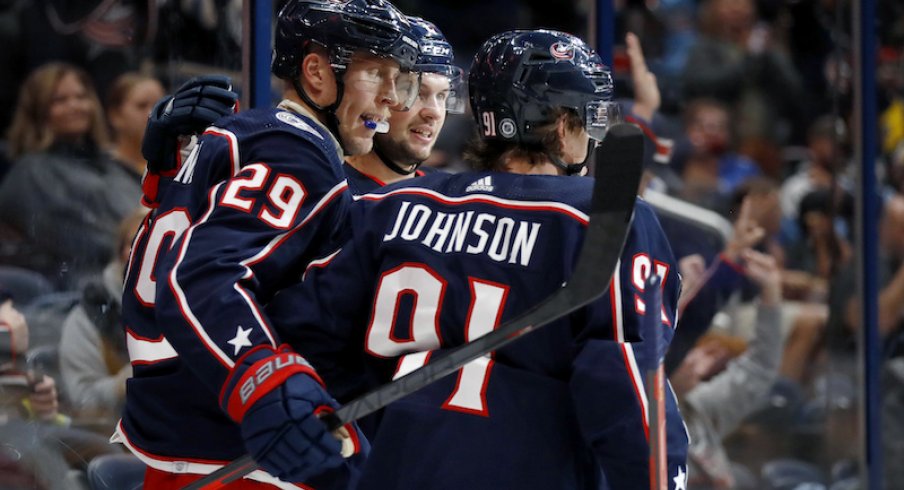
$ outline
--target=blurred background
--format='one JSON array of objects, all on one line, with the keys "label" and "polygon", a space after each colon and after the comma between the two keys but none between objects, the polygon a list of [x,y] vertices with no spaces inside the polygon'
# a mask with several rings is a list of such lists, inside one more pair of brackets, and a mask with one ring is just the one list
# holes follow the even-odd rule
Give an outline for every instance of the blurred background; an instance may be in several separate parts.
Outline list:
[{"label": "blurred background", "polygon": [[[659,111],[649,120],[637,120],[647,135],[646,169],[651,178],[643,196],[655,206],[680,263],[684,283],[678,331],[665,364],[693,436],[690,489],[904,489],[904,256],[904,1],[879,1],[873,31],[865,33],[875,45],[871,120],[863,123],[856,91],[855,6],[848,0],[615,0],[611,60],[617,96],[629,108],[634,94],[624,35],[636,33],[662,96]],[[212,73],[230,74],[249,106],[251,5],[239,0],[0,0],[0,269],[0,297],[25,316],[29,343],[20,356],[10,355],[0,385],[7,408],[0,418],[0,481],[19,482],[9,488],[115,488],[124,455],[102,444],[115,425],[130,369],[118,314],[121,276],[131,239],[143,213],[138,204],[143,163],[139,149],[147,115],[156,100],[193,76]],[[542,27],[567,31],[596,43],[598,6],[592,0],[398,0],[401,10],[433,21],[453,44],[458,64],[467,71],[474,52],[492,34],[509,29]],[[471,114],[449,115],[429,164],[453,173],[464,169],[461,150],[474,131]],[[54,378],[58,407],[50,417],[21,410],[21,384],[13,375],[38,371]],[[748,247],[773,256],[780,271],[774,284],[746,276],[743,254]],[[34,427],[12,421],[37,419],[58,431],[50,444],[28,449]],[[876,233],[864,249],[858,238],[858,209],[875,209]],[[874,441],[886,461],[881,474],[868,477],[868,441]],[[877,250],[874,270],[863,271],[859,259],[870,246]],[[859,285],[863,276],[875,281],[875,293],[863,303]],[[778,295],[778,316],[764,315],[766,292]],[[254,79],[274,101],[282,89],[275,81]],[[867,386],[863,358],[872,359],[877,386]],[[860,199],[861,173],[873,175],[877,182]],[[882,415],[882,426],[866,424],[865,406]],[[874,312],[875,323],[864,329],[864,303]],[[869,162],[856,149],[875,142]],[[744,400],[743,406],[727,407],[719,399]],[[876,341],[865,343],[865,331],[878,332]],[[11,322],[0,309],[0,331]],[[877,128],[863,139],[860,128]]]}]

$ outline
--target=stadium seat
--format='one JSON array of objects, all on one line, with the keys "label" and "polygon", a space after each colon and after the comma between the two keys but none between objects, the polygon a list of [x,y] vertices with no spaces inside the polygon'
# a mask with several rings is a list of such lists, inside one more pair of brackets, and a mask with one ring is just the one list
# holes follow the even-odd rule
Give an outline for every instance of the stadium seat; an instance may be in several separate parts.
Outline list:
[{"label": "stadium seat", "polygon": [[117,454],[115,455],[104,455],[96,457],[89,463],[87,471],[90,490],[141,490],[146,466],[140,460],[129,454]]},{"label": "stadium seat", "polygon": [[789,423],[797,422],[804,398],[804,394],[799,384],[786,378],[779,377],[772,386],[768,395],[767,403],[749,416],[748,420],[752,423],[774,428],[787,428]]},{"label": "stadium seat", "polygon": [[770,490],[826,490],[826,479],[824,473],[814,465],[803,461],[792,459],[779,459],[770,461],[763,465],[761,472],[764,488]]},{"label": "stadium seat", "polygon": [[53,292],[53,286],[44,276],[37,272],[18,267],[4,265],[0,267],[0,287],[9,291],[17,305],[21,308],[29,304],[37,297]]},{"label": "stadium seat", "polygon": [[60,340],[63,322],[73,307],[77,305],[81,296],[81,292],[55,292],[42,295],[36,298],[21,310],[28,322],[29,326],[30,346],[35,347],[45,345],[57,346]]}]

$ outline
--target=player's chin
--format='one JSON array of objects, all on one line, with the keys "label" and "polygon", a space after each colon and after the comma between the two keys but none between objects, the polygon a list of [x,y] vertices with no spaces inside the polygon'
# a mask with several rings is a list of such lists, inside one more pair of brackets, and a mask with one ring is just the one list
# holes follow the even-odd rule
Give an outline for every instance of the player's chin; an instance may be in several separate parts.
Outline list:
[{"label": "player's chin", "polygon": [[343,143],[347,155],[362,155],[370,152],[373,147],[373,132],[369,132],[366,136],[358,134],[350,134],[343,137]]},{"label": "player's chin", "polygon": [[428,144],[422,143],[415,142],[415,143],[410,142],[405,149],[408,154],[412,157],[418,161],[423,161],[430,157],[434,144],[432,141]]}]

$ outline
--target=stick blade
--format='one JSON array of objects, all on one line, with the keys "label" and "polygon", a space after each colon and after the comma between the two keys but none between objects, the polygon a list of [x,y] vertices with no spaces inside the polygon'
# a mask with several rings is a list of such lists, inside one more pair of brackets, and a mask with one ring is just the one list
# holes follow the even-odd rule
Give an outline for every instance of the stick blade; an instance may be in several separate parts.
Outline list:
[{"label": "stick blade", "polygon": [[[603,293],[595,283],[600,279],[598,275],[580,273],[591,264],[600,269],[614,272],[616,264],[620,258],[620,254],[613,254],[612,250],[621,250],[626,239],[643,170],[644,135],[637,125],[623,123],[615,125],[610,129],[602,143],[596,147],[593,155],[595,184],[593,191],[591,210],[585,243],[581,250],[574,274],[569,282],[575,287],[575,292],[586,291],[587,295],[573,298],[577,301],[588,302]],[[597,296],[586,298],[598,291]],[[606,280],[612,277],[610,273]]]}]

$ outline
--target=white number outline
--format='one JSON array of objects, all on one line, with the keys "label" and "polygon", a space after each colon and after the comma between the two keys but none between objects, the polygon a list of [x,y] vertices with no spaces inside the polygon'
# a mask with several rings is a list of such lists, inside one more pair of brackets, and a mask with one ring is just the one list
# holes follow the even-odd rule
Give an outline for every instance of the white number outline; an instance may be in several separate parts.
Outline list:
[{"label": "white number outline", "polygon": [[[665,293],[665,285],[669,272],[670,268],[669,264],[658,260],[651,259],[650,255],[646,253],[638,253],[632,258],[631,271],[632,284],[638,292],[643,293],[645,289],[645,283],[650,274],[650,270],[655,267],[656,273],[660,279],[660,289]],[[639,315],[645,315],[646,311],[646,306],[639,294],[634,294],[634,302],[635,312]],[[671,326],[671,323],[667,315],[665,308],[665,304],[663,304],[661,310],[661,319],[663,324]]]},{"label": "white number outline", "polygon": [[169,236],[167,251],[170,250],[181,235],[191,224],[190,216],[185,208],[175,208],[160,215],[153,220],[141,259],[139,264],[138,273],[133,291],[139,303],[146,307],[154,307],[156,303],[156,283],[155,270],[164,244]]},{"label": "white number outline", "polygon": [[[299,180],[288,174],[278,173],[266,193],[268,202],[262,205],[257,217],[272,227],[281,230],[289,229],[295,221],[307,194],[305,187]],[[261,163],[255,163],[245,166],[242,170],[242,175],[248,170],[252,174],[247,176],[239,175],[230,181],[220,200],[220,205],[249,213],[255,205],[255,199],[240,196],[241,191],[259,191],[264,188],[271,171],[267,166]]]},{"label": "white number outline", "polygon": [[484,132],[484,136],[489,136],[496,137],[496,127],[495,116],[494,112],[490,111],[484,111],[482,114],[483,128]]},{"label": "white number outline", "polygon": [[[414,263],[405,263],[384,273],[379,280],[370,319],[365,337],[365,349],[369,354],[382,358],[400,357],[394,379],[426,364],[431,351],[441,347],[440,317],[447,283],[441,276],[424,264]],[[498,326],[508,297],[509,286],[469,276],[470,303],[465,325],[464,336],[466,341],[471,341],[491,331]],[[491,353],[468,363],[460,370],[455,388],[440,408],[488,417],[489,413],[486,400],[486,391],[493,362]],[[393,328],[397,321],[398,309],[401,298],[407,294],[414,294],[408,339],[400,339],[394,335]]]}]

